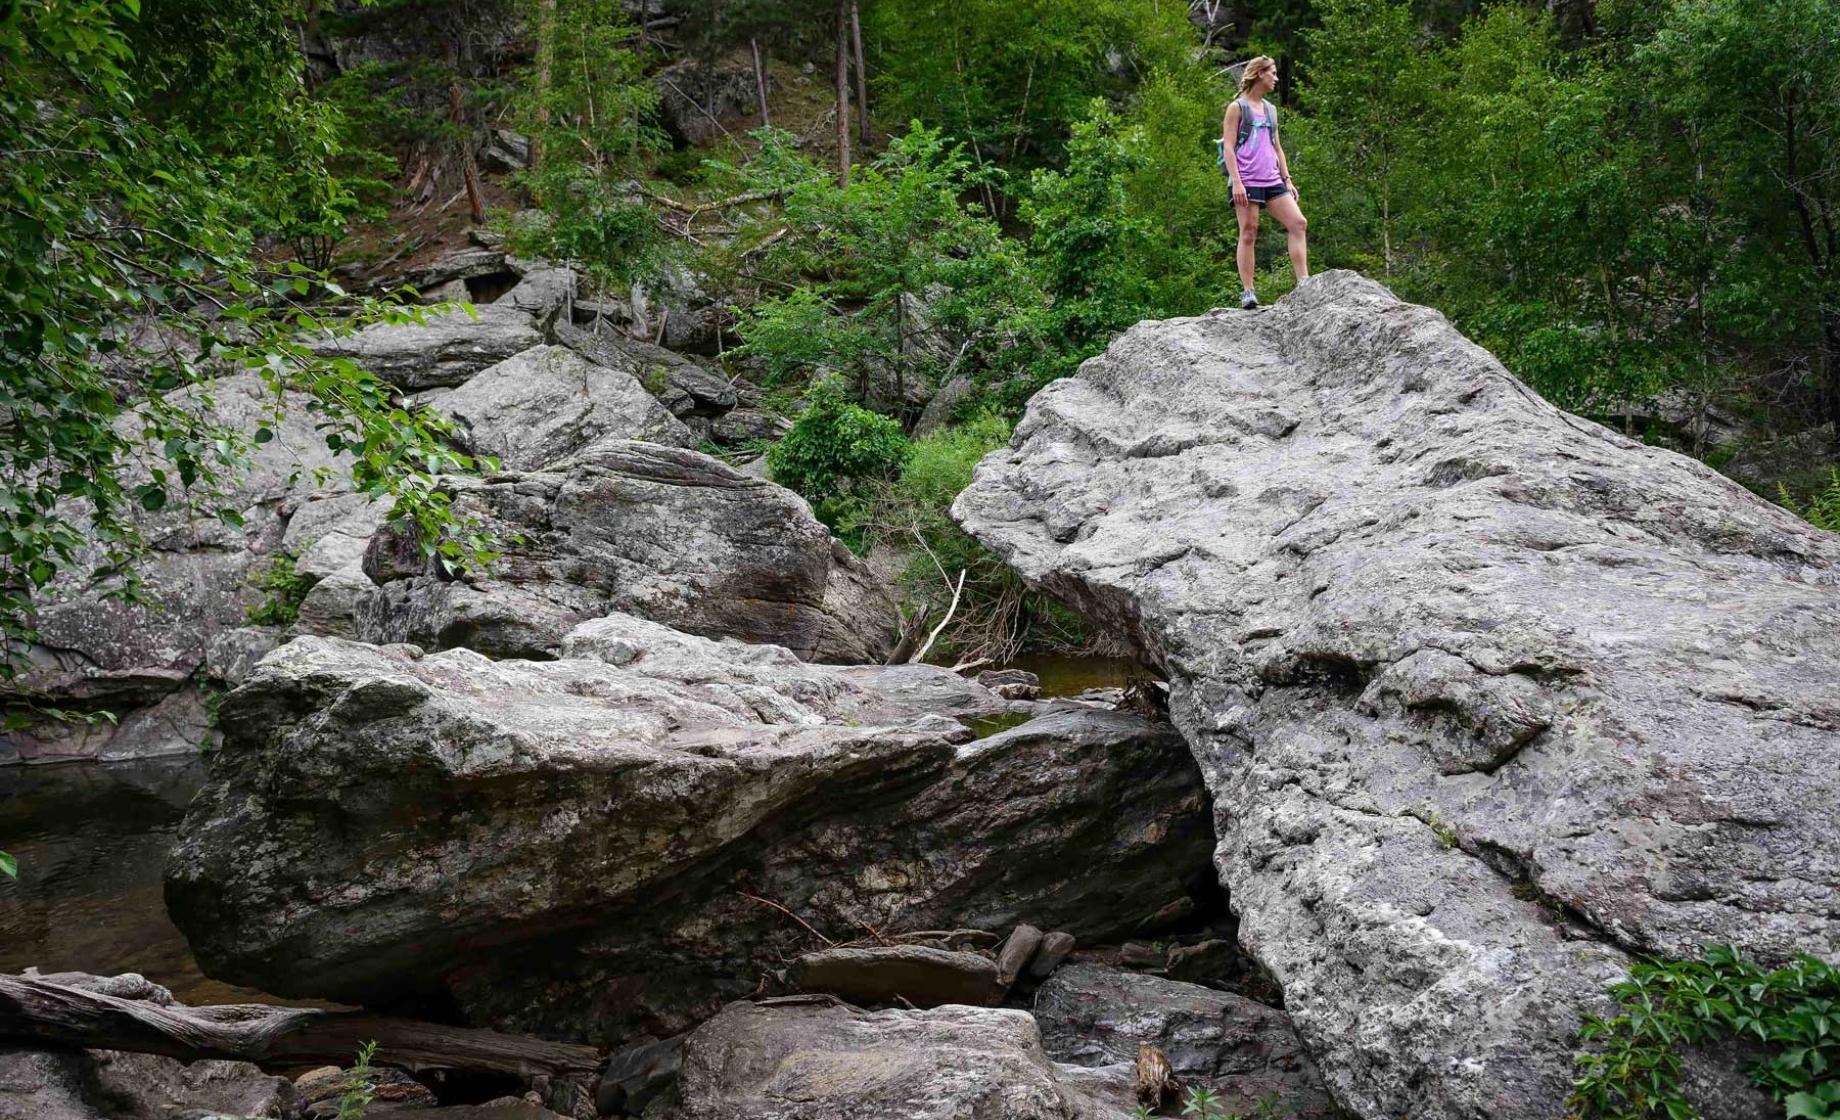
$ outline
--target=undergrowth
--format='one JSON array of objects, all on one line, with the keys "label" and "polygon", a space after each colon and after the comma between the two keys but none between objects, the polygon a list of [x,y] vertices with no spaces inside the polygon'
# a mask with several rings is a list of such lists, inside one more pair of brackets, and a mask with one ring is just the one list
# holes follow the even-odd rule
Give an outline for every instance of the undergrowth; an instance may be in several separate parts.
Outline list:
[{"label": "undergrowth", "polygon": [[1785,1109],[1786,1120],[1840,1120],[1840,969],[1807,955],[1773,971],[1747,961],[1733,947],[1707,947],[1701,961],[1643,962],[1632,967],[1630,977],[1609,990],[1621,1008],[1619,1015],[1589,1018],[1579,1037],[1596,1049],[1578,1058],[1582,1072],[1567,1110],[1572,1120],[1695,1120],[1699,1115],[1681,1092],[1682,1049],[1725,1040],[1750,1040],[1765,1048],[1747,1071],[1752,1081]]},{"label": "undergrowth", "polygon": [[252,569],[248,578],[250,584],[264,593],[264,599],[247,611],[249,621],[257,625],[289,626],[298,620],[300,608],[312,584],[295,570],[295,558],[284,553],[277,553],[265,564]]}]

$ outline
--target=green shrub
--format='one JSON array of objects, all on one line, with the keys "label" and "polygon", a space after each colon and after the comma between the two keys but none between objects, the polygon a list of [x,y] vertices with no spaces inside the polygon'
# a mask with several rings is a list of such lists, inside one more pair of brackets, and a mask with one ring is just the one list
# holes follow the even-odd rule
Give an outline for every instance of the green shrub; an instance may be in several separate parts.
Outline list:
[{"label": "green shrub", "polygon": [[773,480],[794,490],[811,502],[819,518],[858,548],[862,539],[850,533],[871,484],[895,477],[906,461],[910,446],[897,421],[851,403],[834,380],[818,384],[808,396],[806,411],[768,452],[769,471]]},{"label": "green shrub", "polygon": [[1629,979],[1609,989],[1622,1009],[1620,1015],[1590,1018],[1580,1033],[1581,1041],[1598,1044],[1595,1052],[1578,1057],[1582,1072],[1568,1108],[1574,1120],[1693,1120],[1698,1114],[1680,1093],[1681,1048],[1736,1037],[1763,1043],[1767,1052],[1749,1068],[1751,1080],[1785,1108],[1788,1120],[1829,1120],[1840,1117],[1840,970],[1807,955],[1782,968],[1770,971],[1747,961],[1733,947],[1707,947],[1701,961],[1643,962],[1632,967]]},{"label": "green shrub", "polygon": [[265,593],[262,601],[248,610],[248,620],[257,625],[289,626],[297,621],[300,607],[312,584],[295,570],[295,557],[279,552],[265,564],[251,570],[248,580],[253,587]]},{"label": "green shrub", "polygon": [[1818,527],[1840,533],[1840,468],[1832,468],[1826,485],[1812,494],[1805,505],[1796,502],[1786,487],[1779,484],[1779,499],[1784,506]]}]

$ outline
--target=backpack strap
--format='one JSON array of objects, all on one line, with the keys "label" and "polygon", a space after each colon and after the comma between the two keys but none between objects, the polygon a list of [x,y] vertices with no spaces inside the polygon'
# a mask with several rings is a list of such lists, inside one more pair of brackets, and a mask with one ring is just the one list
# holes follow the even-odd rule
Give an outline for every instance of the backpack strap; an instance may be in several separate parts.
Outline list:
[{"label": "backpack strap", "polygon": [[1238,124],[1236,140],[1234,147],[1236,152],[1246,144],[1253,131],[1253,117],[1249,104],[1244,97],[1240,97],[1235,99],[1241,110],[1241,116]]},{"label": "backpack strap", "polygon": [[1275,146],[1279,141],[1278,109],[1274,103],[1266,101],[1266,113],[1271,133],[1271,143]]}]

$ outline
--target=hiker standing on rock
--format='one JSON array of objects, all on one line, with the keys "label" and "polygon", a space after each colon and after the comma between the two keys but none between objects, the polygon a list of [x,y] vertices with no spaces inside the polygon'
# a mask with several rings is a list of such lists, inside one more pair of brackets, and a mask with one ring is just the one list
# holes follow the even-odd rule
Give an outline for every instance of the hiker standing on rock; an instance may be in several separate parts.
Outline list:
[{"label": "hiker standing on rock", "polygon": [[1259,306],[1254,287],[1259,207],[1266,207],[1287,231],[1289,256],[1299,283],[1308,276],[1306,228],[1308,224],[1299,206],[1284,152],[1279,141],[1276,107],[1265,101],[1278,83],[1276,62],[1268,56],[1258,56],[1246,65],[1239,83],[1239,96],[1228,106],[1223,122],[1220,162],[1229,179],[1238,222],[1237,266],[1242,285],[1240,307],[1250,310]]}]

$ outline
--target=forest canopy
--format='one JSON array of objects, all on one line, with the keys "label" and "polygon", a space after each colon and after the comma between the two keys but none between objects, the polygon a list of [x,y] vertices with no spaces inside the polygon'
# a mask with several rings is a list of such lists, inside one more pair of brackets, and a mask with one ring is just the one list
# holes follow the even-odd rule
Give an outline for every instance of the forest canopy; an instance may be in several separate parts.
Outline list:
[{"label": "forest canopy", "polygon": [[[15,653],[29,636],[32,598],[68,569],[114,573],[128,595],[145,513],[179,509],[237,522],[212,496],[273,424],[233,431],[212,419],[210,377],[237,368],[266,378],[277,410],[301,409],[450,567],[489,561],[493,543],[451,517],[437,475],[473,470],[440,419],[346,359],[324,359],[302,341],[317,332],[425,313],[392,298],[379,230],[452,194],[454,222],[495,226],[517,253],[570,263],[615,297],[691,274],[729,316],[713,356],[792,420],[822,404],[773,461],[848,465],[787,473],[858,548],[921,524],[935,553],[959,548],[935,487],[900,485],[913,462],[975,456],[982,439],[909,446],[928,400],[950,398],[944,421],[1001,431],[1031,395],[1140,319],[1201,313],[1234,297],[1234,212],[1211,149],[1240,64],[1258,52],[1278,58],[1283,131],[1318,268],[1354,267],[1443,312],[1558,405],[1702,457],[1824,524],[1840,504],[1833,425],[1840,416],[1840,0],[1501,0],[1193,0],[463,0],[8,0],[0,6],[4,399],[0,441],[0,622]],[[482,170],[475,153],[500,133],[525,138],[523,166]],[[1259,293],[1268,303],[1295,282],[1269,245]],[[992,575],[990,593],[1015,604],[1015,583]],[[823,433],[849,431],[865,446],[826,446]],[[948,345],[916,345],[918,324]]]}]

